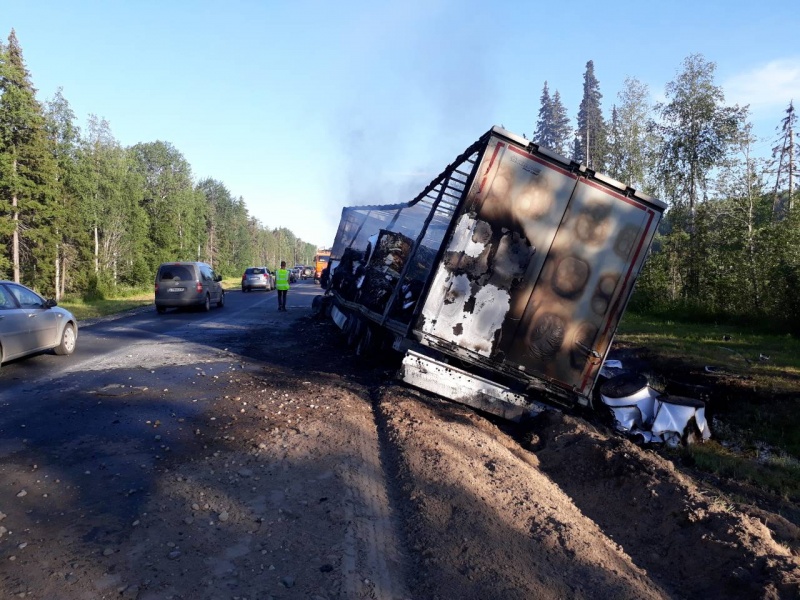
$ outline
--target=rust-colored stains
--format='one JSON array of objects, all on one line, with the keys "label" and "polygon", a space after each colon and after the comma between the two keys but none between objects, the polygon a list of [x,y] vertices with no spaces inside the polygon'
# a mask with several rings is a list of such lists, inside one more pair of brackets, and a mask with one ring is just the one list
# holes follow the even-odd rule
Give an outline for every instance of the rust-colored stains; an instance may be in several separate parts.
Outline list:
[{"label": "rust-colored stains", "polygon": [[601,337],[601,332],[608,332],[607,322],[619,316],[610,314],[614,301],[622,291],[620,287],[633,249],[641,238],[644,211],[636,205],[615,199],[596,186],[579,184],[556,232],[540,274],[533,287],[515,337],[506,354],[506,361],[518,362],[530,373],[541,373],[576,390],[586,385],[586,373],[594,372],[610,341],[610,336]]},{"label": "rust-colored stains", "polygon": [[539,221],[547,217],[557,205],[559,195],[556,187],[552,181],[541,174],[542,169],[535,174],[529,173],[525,176],[529,181],[522,183],[522,190],[514,196],[512,204],[513,217],[520,223],[524,223],[531,220]]},{"label": "rust-colored stains", "polygon": [[618,274],[604,274],[599,279],[593,295],[591,299],[591,308],[594,313],[599,316],[605,315],[607,311],[613,294],[618,284],[619,277]]},{"label": "rust-colored stains", "polygon": [[588,321],[584,321],[574,328],[573,338],[570,345],[570,360],[571,364],[574,369],[582,370],[593,347],[598,331],[597,327]]},{"label": "rust-colored stains", "polygon": [[514,171],[501,163],[501,166],[497,171],[487,191],[486,198],[481,207],[480,212],[481,219],[496,226],[507,227],[512,224],[512,197],[510,193],[511,188],[514,178]]}]

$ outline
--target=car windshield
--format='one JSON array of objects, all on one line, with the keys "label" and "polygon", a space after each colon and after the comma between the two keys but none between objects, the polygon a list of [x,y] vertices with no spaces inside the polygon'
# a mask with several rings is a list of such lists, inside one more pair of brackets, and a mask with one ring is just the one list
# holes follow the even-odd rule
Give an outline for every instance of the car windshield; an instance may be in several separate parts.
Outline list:
[{"label": "car windshield", "polygon": [[160,276],[160,280],[164,281],[171,280],[192,280],[193,277],[188,267],[180,265],[169,265],[161,268]]},{"label": "car windshield", "polygon": [[247,269],[247,274],[255,275],[264,274],[266,273],[266,270],[261,268],[249,268],[251,269]]}]

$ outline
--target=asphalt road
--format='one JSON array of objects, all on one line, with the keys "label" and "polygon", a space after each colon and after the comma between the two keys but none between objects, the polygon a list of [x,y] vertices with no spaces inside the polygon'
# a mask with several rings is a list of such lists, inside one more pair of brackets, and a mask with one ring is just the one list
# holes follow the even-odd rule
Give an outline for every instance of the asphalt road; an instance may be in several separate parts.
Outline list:
[{"label": "asphalt road", "polygon": [[[293,284],[287,303],[288,312],[284,315],[277,312],[277,296],[274,291],[266,292],[257,291],[244,293],[236,289],[227,292],[225,306],[221,309],[214,307],[208,313],[192,310],[169,310],[165,315],[158,315],[152,306],[101,319],[80,322],[77,348],[73,355],[66,357],[55,355],[52,351],[6,363],[0,369],[0,400],[10,399],[18,394],[23,394],[34,385],[42,385],[77,371],[95,372],[93,366],[100,361],[107,361],[117,353],[141,346],[143,350],[164,343],[174,343],[182,340],[218,347],[221,338],[230,343],[229,331],[241,331],[243,336],[248,334],[242,327],[252,325],[253,321],[260,318],[271,332],[288,326],[298,317],[309,314],[313,297],[321,292],[319,286],[311,282],[304,281]],[[126,361],[122,360],[120,365],[123,369]]]},{"label": "asphalt road", "polygon": [[[0,483],[0,497],[18,492],[19,471],[49,469],[51,478],[71,483],[81,490],[80,506],[85,510],[102,507],[121,516],[136,515],[140,493],[152,485],[150,474],[158,461],[191,449],[192,422],[201,420],[226,376],[258,360],[261,350],[277,339],[285,340],[297,319],[309,315],[313,298],[321,289],[311,282],[294,283],[288,297],[287,312],[277,312],[277,293],[228,291],[224,308],[213,308],[209,313],[176,309],[159,316],[152,306],[90,323],[80,323],[77,348],[72,356],[57,356],[50,352],[13,361],[0,368]],[[107,502],[110,483],[134,491],[109,506]],[[187,426],[173,428],[171,435],[156,440],[158,425],[177,422]],[[84,477],[98,470],[111,475],[113,479]],[[125,440],[124,451],[120,451],[120,440]]]}]

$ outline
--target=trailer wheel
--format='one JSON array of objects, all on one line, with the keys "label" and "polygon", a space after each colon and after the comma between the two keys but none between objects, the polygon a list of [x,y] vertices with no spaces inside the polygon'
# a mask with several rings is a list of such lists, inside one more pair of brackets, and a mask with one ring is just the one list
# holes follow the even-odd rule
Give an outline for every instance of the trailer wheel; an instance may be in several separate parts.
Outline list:
[{"label": "trailer wheel", "polygon": [[332,300],[330,296],[318,295],[313,298],[312,305],[312,313],[319,317],[330,317],[330,315]]},{"label": "trailer wheel", "polygon": [[323,296],[318,295],[313,298],[312,303],[312,314],[318,315],[322,312],[322,308]]},{"label": "trailer wheel", "polygon": [[365,324],[362,328],[360,335],[358,337],[355,349],[356,355],[362,357],[368,356],[372,353],[374,336],[372,328],[368,325]]},{"label": "trailer wheel", "polygon": [[359,339],[363,326],[363,321],[358,317],[353,315],[348,319],[347,326],[347,344],[352,347],[355,346]]}]

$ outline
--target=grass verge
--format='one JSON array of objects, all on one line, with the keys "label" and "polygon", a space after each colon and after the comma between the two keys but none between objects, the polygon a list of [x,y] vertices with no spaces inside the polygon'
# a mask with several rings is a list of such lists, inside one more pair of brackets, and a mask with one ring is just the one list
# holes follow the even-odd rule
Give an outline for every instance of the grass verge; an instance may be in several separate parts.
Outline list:
[{"label": "grass verge", "polygon": [[[127,290],[112,297],[104,298],[93,298],[89,299],[75,296],[67,296],[59,301],[59,305],[72,312],[79,321],[111,315],[140,307],[154,304],[154,298],[152,289],[144,290]],[[222,280],[223,288],[227,291],[240,288],[241,279],[235,277]]]},{"label": "grass verge", "polygon": [[141,291],[131,293],[119,298],[107,298],[86,300],[81,298],[68,296],[60,301],[59,305],[72,312],[79,321],[110,315],[147,305],[153,305],[153,291]]},{"label": "grass verge", "polygon": [[726,478],[744,482],[788,499],[800,499],[800,340],[792,336],[766,333],[753,328],[682,322],[628,312],[619,327],[616,342],[632,348],[642,348],[657,370],[667,377],[687,378],[710,389],[709,414],[713,415],[712,428],[713,442],[686,448],[681,452],[696,468]]}]

